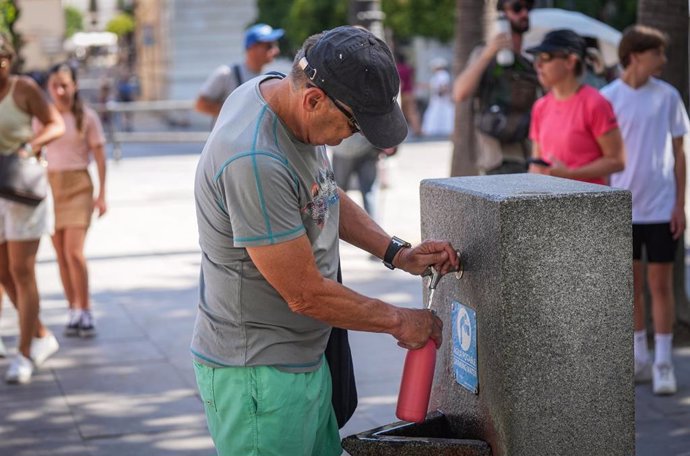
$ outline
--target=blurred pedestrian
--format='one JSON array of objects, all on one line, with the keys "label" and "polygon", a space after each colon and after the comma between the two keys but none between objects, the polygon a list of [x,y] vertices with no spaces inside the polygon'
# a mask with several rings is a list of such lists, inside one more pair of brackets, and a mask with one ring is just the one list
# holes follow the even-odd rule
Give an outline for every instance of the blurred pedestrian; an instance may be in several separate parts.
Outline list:
[{"label": "blurred pedestrian", "polygon": [[448,69],[448,62],[443,58],[438,57],[431,60],[430,65],[432,71],[432,75],[429,82],[429,91],[430,93],[429,102],[423,116],[422,129],[423,134],[427,136],[440,136],[447,137],[452,133],[454,126],[454,116],[455,108],[451,98],[451,78]]},{"label": "blurred pedestrian", "polygon": [[[90,337],[95,335],[95,327],[90,301],[87,265],[84,253],[84,245],[93,212],[96,211],[99,217],[106,213],[106,161],[104,148],[105,140],[101,124],[96,112],[84,104],[79,95],[76,71],[68,64],[57,64],[49,71],[48,90],[65,124],[65,134],[47,146],[48,176],[54,200],[55,228],[52,240],[56,253],[61,281],[69,307],[69,313],[64,334],[68,336]],[[98,192],[95,198],[93,184],[87,168],[91,157],[95,160],[98,177]]]},{"label": "blurred pedestrian", "polygon": [[400,79],[400,94],[401,106],[403,113],[414,136],[421,136],[422,132],[419,112],[417,108],[417,104],[414,91],[415,87],[415,83],[414,68],[408,64],[405,56],[401,53],[396,53],[396,66]]},{"label": "blurred pedestrian", "polygon": [[395,153],[396,148],[381,149],[374,146],[360,133],[356,133],[345,139],[338,145],[330,147],[333,153],[333,169],[336,182],[339,188],[347,192],[350,188],[351,177],[356,176],[358,188],[361,194],[364,208],[371,218],[377,220],[377,214],[375,202],[378,184],[378,166],[381,156],[390,156]]},{"label": "blurred pedestrian", "polygon": [[[41,236],[51,231],[51,205],[49,195],[37,205],[33,206],[0,198],[0,283],[17,309],[20,333],[17,354],[10,364],[5,377],[7,383],[26,383],[30,381],[35,367],[39,366],[50,356],[58,350],[59,345],[55,337],[39,320],[39,295],[36,281],[35,262]],[[64,125],[55,107],[49,103],[38,85],[28,77],[12,75],[10,69],[16,55],[9,36],[0,31],[0,120],[0,155],[18,154],[21,158],[39,156],[42,147],[63,134]],[[37,117],[45,127],[34,133],[32,129],[32,117]]]},{"label": "blurred pedestrian", "polygon": [[108,103],[112,101],[112,87],[111,83],[107,78],[103,78],[99,85],[98,99],[99,109],[99,115],[102,124],[105,130],[110,135],[113,129],[111,112],[107,109]]},{"label": "blurred pedestrian", "polygon": [[[679,241],[686,227],[685,203],[686,177],[686,161],[682,139],[689,129],[688,116],[679,92],[672,86],[658,78],[666,62],[665,50],[668,45],[668,36],[656,29],[640,25],[634,25],[626,29],[619,44],[620,62],[624,69],[620,78],[603,88],[601,92],[613,105],[622,131],[627,157],[626,169],[611,176],[611,185],[632,191],[634,311],[635,333],[634,337],[635,377],[638,382],[652,381],[654,394],[674,394],[677,388],[671,355],[675,309],[673,287],[673,267]],[[642,257],[642,248],[646,251],[647,267],[646,278],[650,294],[655,336],[655,350],[653,365],[648,352],[645,311],[644,268]]]},{"label": "blurred pedestrian", "polygon": [[541,44],[526,51],[535,55],[535,66],[540,82],[549,92],[535,103],[533,108],[530,134],[533,144],[532,159],[537,160],[530,165],[531,172],[607,185],[609,175],[622,170],[625,163],[623,144],[616,118],[610,103],[595,89],[579,81],[584,70],[585,40],[569,29],[553,30],[546,34]]},{"label": "blurred pedestrian", "polygon": [[222,65],[215,70],[204,83],[196,100],[195,109],[199,112],[212,116],[215,121],[225,100],[233,90],[243,83],[259,75],[267,64],[273,61],[280,53],[278,41],[284,34],[283,29],[274,29],[266,24],[257,24],[250,27],[245,33],[244,39],[245,59],[243,63],[236,63],[232,65]]},{"label": "blurred pedestrian", "polygon": [[459,267],[456,253],[449,242],[427,241],[415,247],[386,233],[336,185],[323,143],[333,146],[359,131],[377,148],[394,147],[405,139],[408,127],[397,101],[399,82],[392,54],[384,42],[367,31],[345,25],[308,38],[297,54],[288,76],[272,74],[256,78],[231,93],[199,159],[195,183],[195,197],[202,255],[200,297],[192,344],[195,372],[211,433],[219,455],[267,454],[339,456],[342,450],[332,399],[338,399],[324,354],[334,325],[347,329],[391,333],[403,348],[420,348],[432,340],[437,346],[441,343],[442,323],[434,313],[420,309],[401,308],[356,293],[337,282],[340,238],[382,259],[390,269],[397,267],[419,276],[431,264],[443,274]]},{"label": "blurred pedestrian", "polygon": [[[117,101],[123,103],[128,103],[134,101],[138,94],[138,83],[136,77],[123,62],[117,72],[116,81]],[[133,130],[132,115],[131,111],[125,110],[120,114],[121,127],[123,130],[128,132]]]},{"label": "blurred pedestrian", "polygon": [[585,70],[582,78],[582,82],[599,90],[607,84],[608,82],[606,78],[606,69],[602,54],[596,47],[587,47],[584,61],[585,63]]},{"label": "blurred pedestrian", "polygon": [[[0,358],[3,358],[7,356],[7,351],[5,346],[0,336]],[[2,302],[4,293],[4,289],[0,283],[0,316],[1,318]]]},{"label": "blurred pedestrian", "polygon": [[502,174],[527,172],[527,160],[531,153],[531,143],[528,138],[531,109],[534,103],[543,93],[531,61],[522,53],[523,35],[530,29],[529,14],[534,2],[529,0],[498,0],[497,13],[502,19],[496,21],[496,25],[508,23],[499,27],[487,43],[475,47],[465,68],[455,80],[453,87],[453,98],[457,102],[473,99],[472,108],[478,149],[477,166],[482,174]]}]

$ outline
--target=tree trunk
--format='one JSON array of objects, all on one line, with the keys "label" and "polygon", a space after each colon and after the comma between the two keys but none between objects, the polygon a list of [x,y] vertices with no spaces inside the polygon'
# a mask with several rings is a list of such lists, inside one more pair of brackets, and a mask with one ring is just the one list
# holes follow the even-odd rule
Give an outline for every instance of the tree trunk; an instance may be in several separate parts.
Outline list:
[{"label": "tree trunk", "polygon": [[[655,27],[665,32],[670,36],[671,42],[667,50],[668,63],[663,73],[662,78],[677,88],[682,95],[684,103],[688,106],[688,93],[689,89],[688,68],[688,0],[638,0],[638,23]],[[674,266],[674,294],[676,306],[676,317],[677,323],[675,331],[677,337],[681,331],[686,338],[690,326],[690,304],[687,298],[685,287],[685,258],[686,254],[684,237],[681,236]]]},{"label": "tree trunk", "polygon": [[665,80],[677,88],[680,92],[686,105],[688,104],[688,0],[638,0],[638,23],[654,27],[666,32],[670,37],[671,41],[667,51],[668,62],[662,76]]},{"label": "tree trunk", "polygon": [[[456,23],[455,56],[453,70],[453,74],[457,76],[465,67],[473,48],[483,39],[487,13],[492,12],[495,8],[495,0],[484,1],[468,0],[456,0]],[[453,151],[451,167],[451,176],[477,175],[474,125],[471,107],[472,100],[467,100],[456,105],[455,124],[453,135]]]}]

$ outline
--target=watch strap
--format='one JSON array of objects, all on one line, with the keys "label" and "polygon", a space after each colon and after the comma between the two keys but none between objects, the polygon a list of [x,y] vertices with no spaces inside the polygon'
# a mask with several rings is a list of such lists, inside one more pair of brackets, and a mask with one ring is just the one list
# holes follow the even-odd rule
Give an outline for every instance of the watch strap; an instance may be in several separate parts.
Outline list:
[{"label": "watch strap", "polygon": [[392,270],[396,268],[393,264],[393,260],[399,251],[403,248],[410,248],[412,244],[395,236],[393,236],[384,255],[383,263],[387,267]]}]

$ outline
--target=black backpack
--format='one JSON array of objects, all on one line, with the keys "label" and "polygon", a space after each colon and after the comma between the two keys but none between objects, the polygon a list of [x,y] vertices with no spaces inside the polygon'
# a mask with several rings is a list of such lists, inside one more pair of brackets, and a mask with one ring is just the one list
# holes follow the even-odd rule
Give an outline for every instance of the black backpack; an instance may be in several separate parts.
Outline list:
[{"label": "black backpack", "polygon": [[474,118],[476,128],[483,133],[505,143],[521,142],[527,138],[529,133],[530,116],[532,105],[543,93],[536,74],[531,62],[521,55],[516,55],[515,62],[510,66],[500,66],[494,58],[487,69],[483,74],[474,104]]}]

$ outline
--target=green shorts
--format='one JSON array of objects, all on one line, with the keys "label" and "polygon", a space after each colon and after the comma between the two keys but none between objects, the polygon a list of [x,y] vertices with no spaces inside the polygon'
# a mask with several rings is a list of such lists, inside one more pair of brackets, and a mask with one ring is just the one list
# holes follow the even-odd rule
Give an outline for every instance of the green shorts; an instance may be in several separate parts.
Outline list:
[{"label": "green shorts", "polygon": [[331,403],[332,386],[328,366],[325,360],[316,372],[302,373],[286,373],[270,366],[213,368],[194,361],[196,380],[205,409],[209,430],[219,456],[340,456],[342,451],[337,423]]}]

